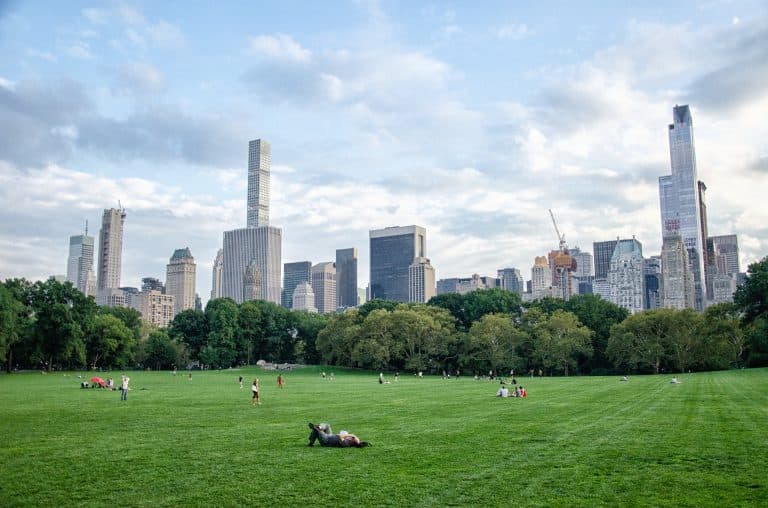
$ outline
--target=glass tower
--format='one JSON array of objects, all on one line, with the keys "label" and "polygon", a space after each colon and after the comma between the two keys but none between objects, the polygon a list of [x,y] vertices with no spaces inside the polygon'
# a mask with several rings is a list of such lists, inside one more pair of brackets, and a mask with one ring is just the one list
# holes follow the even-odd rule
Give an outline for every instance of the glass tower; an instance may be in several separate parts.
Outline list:
[{"label": "glass tower", "polygon": [[[282,303],[283,307],[288,308],[292,308],[294,292],[297,287],[303,283],[307,283],[311,281],[311,271],[312,265],[310,261],[300,261],[302,262],[284,263],[283,278]],[[314,293],[312,306],[314,307]]]},{"label": "glass tower", "polygon": [[270,178],[271,158],[271,147],[269,143],[260,139],[249,141],[248,172],[247,221],[247,227],[269,226]]},{"label": "glass tower", "polygon": [[702,238],[703,225],[701,197],[704,186],[698,181],[691,111],[688,105],[673,107],[673,122],[668,128],[670,149],[671,175],[659,176],[659,187],[662,233],[663,238],[671,236],[679,236],[688,252],[688,261],[693,278],[694,288],[694,305],[697,310],[701,310],[705,307],[706,293],[704,255],[705,239]]},{"label": "glass tower", "polygon": [[426,230],[422,227],[413,225],[404,227],[391,227],[370,231],[370,293],[371,299],[383,299],[407,303],[409,299],[409,268],[415,258],[421,258],[426,257]]},{"label": "glass tower", "polygon": [[356,307],[358,303],[357,292],[357,248],[348,248],[346,249],[336,249],[336,276],[337,298],[337,306],[342,308],[351,307]]}]

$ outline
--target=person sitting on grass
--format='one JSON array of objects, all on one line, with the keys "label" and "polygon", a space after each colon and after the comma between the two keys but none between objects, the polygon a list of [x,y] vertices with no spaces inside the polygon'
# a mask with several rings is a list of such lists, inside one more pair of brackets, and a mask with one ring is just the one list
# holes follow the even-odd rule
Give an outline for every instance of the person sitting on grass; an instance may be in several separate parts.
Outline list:
[{"label": "person sitting on grass", "polygon": [[356,447],[360,448],[370,446],[370,443],[361,440],[355,435],[342,430],[339,434],[333,434],[329,423],[323,423],[316,425],[310,422],[308,425],[311,430],[308,446],[314,446],[315,441],[319,441],[322,447],[339,447],[343,448],[350,447]]},{"label": "person sitting on grass", "polygon": [[496,396],[504,398],[506,398],[509,396],[509,392],[506,386],[502,384],[498,391],[497,390]]}]

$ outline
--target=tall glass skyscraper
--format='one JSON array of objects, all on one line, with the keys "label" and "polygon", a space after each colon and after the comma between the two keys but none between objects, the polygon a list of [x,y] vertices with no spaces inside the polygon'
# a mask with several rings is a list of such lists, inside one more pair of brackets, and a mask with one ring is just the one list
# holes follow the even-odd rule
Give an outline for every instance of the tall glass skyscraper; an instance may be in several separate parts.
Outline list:
[{"label": "tall glass skyscraper", "polygon": [[[311,275],[312,263],[309,261],[303,261],[299,262],[285,263],[283,270],[283,279],[282,302],[283,307],[288,308],[292,308],[294,291],[300,284],[311,282]],[[314,307],[314,292],[312,298],[312,307]]]},{"label": "tall glass skyscraper", "polygon": [[248,170],[247,220],[247,227],[269,226],[270,175],[271,165],[271,147],[269,143],[260,139],[249,141]]},{"label": "tall glass skyscraper", "polygon": [[426,230],[422,227],[413,225],[404,227],[389,227],[382,229],[370,231],[370,293],[371,299],[383,299],[407,303],[409,299],[409,268],[415,258],[426,258]]},{"label": "tall glass skyscraper", "polygon": [[84,235],[71,236],[68,261],[67,266],[67,280],[71,283],[84,294],[94,296],[89,293],[88,283],[93,274],[94,241],[94,237],[87,235],[87,231]]},{"label": "tall glass skyscraper", "polygon": [[345,249],[336,249],[336,278],[337,306],[342,308],[351,307],[356,307],[358,303],[357,292],[357,248],[349,248]]},{"label": "tall glass skyscraper", "polygon": [[[691,111],[688,105],[673,107],[673,123],[669,125],[669,135],[671,170],[671,175],[659,177],[659,187],[662,233],[663,238],[679,235],[688,253],[688,261],[693,278],[694,288],[694,305],[697,310],[703,310],[706,303],[706,292],[704,254],[705,240],[702,236],[703,225],[701,196],[705,187],[698,181]],[[662,263],[662,271],[666,267]]]}]

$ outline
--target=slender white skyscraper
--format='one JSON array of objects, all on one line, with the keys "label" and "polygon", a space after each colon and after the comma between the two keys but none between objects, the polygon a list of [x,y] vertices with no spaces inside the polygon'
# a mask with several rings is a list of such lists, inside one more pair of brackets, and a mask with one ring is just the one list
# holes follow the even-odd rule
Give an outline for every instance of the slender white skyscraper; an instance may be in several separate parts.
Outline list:
[{"label": "slender white skyscraper", "polygon": [[248,170],[247,222],[249,228],[269,225],[270,176],[271,164],[271,147],[269,143],[260,139],[249,141]]},{"label": "slender white skyscraper", "polygon": [[121,266],[123,235],[124,222],[127,214],[123,208],[117,209],[104,209],[99,239],[97,286],[99,292],[106,289],[116,289],[120,287]]},{"label": "slender white skyscraper", "polygon": [[281,229],[269,226],[269,209],[271,148],[268,142],[258,139],[249,142],[247,216],[247,227],[224,232],[222,268],[222,289],[221,296],[231,298],[241,304],[244,297],[244,278],[247,268],[254,260],[260,276],[259,293],[257,298],[281,304]]},{"label": "slender white skyscraper", "polygon": [[70,237],[70,244],[68,261],[67,266],[67,280],[70,282],[85,295],[96,296],[89,292],[89,281],[93,276],[94,237],[87,235],[87,226],[85,234]]},{"label": "slender white skyscraper", "polygon": [[688,105],[673,107],[673,124],[669,125],[669,134],[671,169],[672,175],[659,177],[659,186],[662,234],[663,238],[671,236],[680,236],[688,253],[688,261],[693,276],[695,309],[703,310],[706,303],[706,292],[704,254],[705,240],[702,236],[702,208],[700,187],[704,187],[698,180],[691,113]]},{"label": "slender white skyscraper", "polygon": [[223,249],[219,249],[213,264],[211,299],[222,298],[222,285],[223,263]]}]

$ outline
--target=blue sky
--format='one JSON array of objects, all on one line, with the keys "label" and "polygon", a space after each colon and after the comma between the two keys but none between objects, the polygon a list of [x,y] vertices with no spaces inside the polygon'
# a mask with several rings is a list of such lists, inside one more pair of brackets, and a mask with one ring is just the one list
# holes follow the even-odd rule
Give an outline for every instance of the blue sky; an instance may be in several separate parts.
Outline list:
[{"label": "blue sky", "polygon": [[0,2],[0,253],[0,277],[42,278],[65,271],[69,235],[79,234],[86,219],[96,237],[102,209],[121,203],[127,208],[122,284],[139,285],[141,276],[163,277],[172,250],[189,246],[198,264],[198,293],[208,299],[211,265],[225,230],[245,226],[247,140],[263,137],[273,144],[271,223],[283,228],[283,261],[328,261],[337,248],[356,247],[360,250],[360,286],[368,281],[368,229],[415,223],[427,227],[427,251],[439,278],[494,274],[498,268],[515,266],[529,279],[533,258],[558,246],[546,209],[552,208],[568,243],[590,251],[592,242],[634,235],[643,243],[645,256],[658,254],[660,243],[657,176],[670,173],[666,127],[675,104],[692,105],[699,173],[707,185],[711,234],[739,233],[743,268],[768,254],[768,209],[760,204],[768,187],[768,7],[759,1],[646,2],[374,2],[223,2],[214,9],[209,2]]}]

